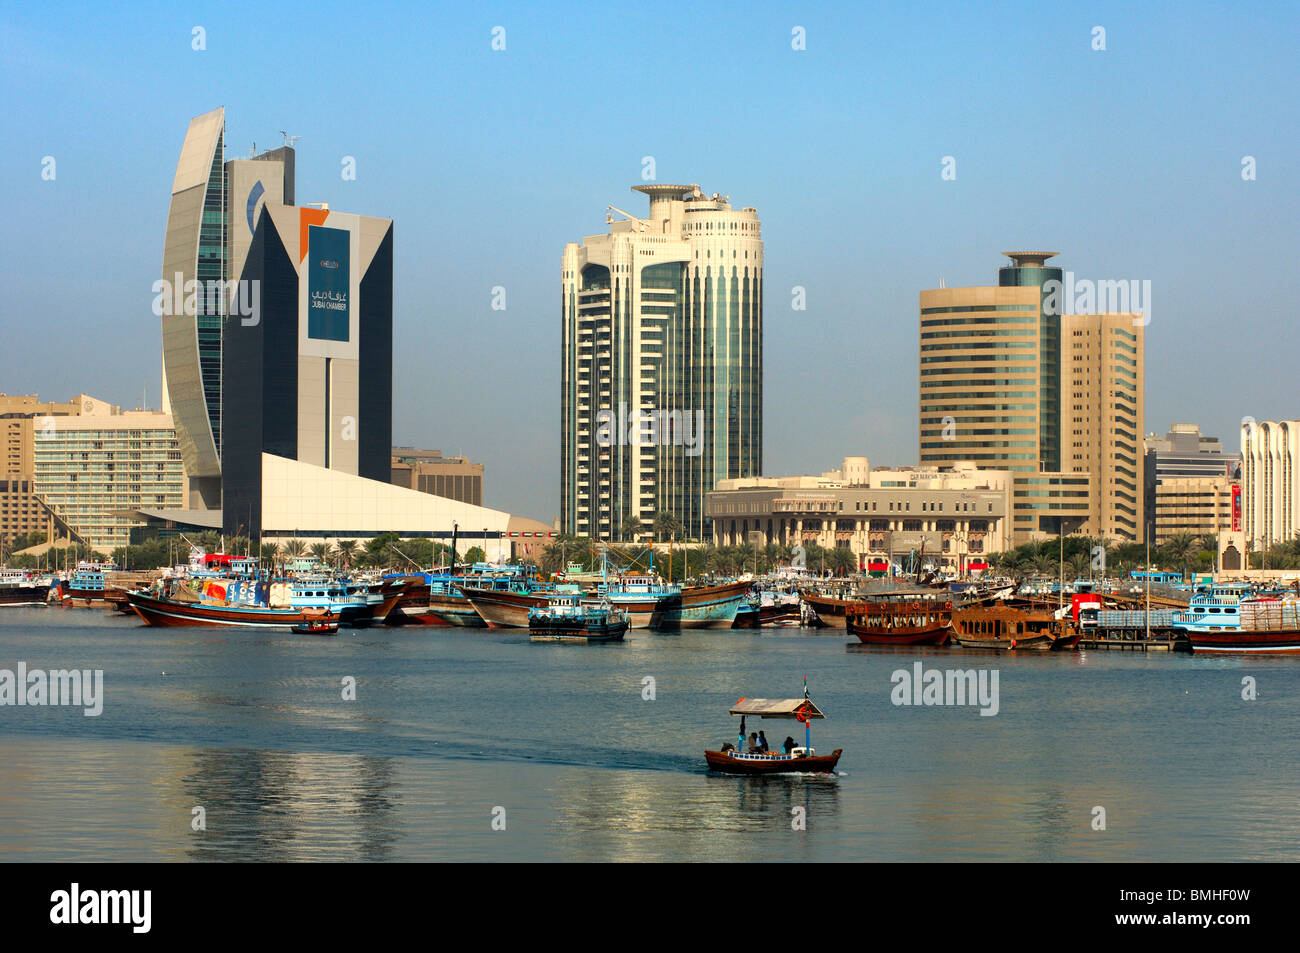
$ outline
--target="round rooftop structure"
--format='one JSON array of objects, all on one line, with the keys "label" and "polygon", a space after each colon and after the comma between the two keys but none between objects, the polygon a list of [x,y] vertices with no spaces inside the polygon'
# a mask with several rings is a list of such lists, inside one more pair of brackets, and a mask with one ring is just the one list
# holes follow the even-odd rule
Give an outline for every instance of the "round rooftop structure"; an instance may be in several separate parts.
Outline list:
[{"label": "round rooftop structure", "polygon": [[1016,267],[1043,267],[1046,261],[1060,253],[1045,251],[1009,251],[1002,253],[1011,259]]}]

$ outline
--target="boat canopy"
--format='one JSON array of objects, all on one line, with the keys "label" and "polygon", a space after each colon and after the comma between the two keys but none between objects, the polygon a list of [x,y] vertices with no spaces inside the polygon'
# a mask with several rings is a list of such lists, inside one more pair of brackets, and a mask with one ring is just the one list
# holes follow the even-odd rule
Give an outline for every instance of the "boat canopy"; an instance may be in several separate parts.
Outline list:
[{"label": "boat canopy", "polygon": [[805,718],[823,718],[827,717],[807,698],[779,699],[751,698],[742,698],[729,710],[731,715],[756,715],[763,718],[775,718],[792,719],[801,711],[805,713]]}]

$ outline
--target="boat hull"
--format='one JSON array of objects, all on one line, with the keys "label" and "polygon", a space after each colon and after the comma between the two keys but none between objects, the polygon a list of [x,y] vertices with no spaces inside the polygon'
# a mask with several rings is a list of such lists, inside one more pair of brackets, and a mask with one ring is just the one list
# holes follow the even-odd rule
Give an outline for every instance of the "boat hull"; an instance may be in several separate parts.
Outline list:
[{"label": "boat hull", "polygon": [[528,614],[531,609],[545,607],[553,594],[528,594],[509,591],[485,590],[465,586],[462,590],[470,604],[486,625],[491,628],[527,628],[529,624]]},{"label": "boat hull", "polygon": [[1192,648],[1193,654],[1209,653],[1260,654],[1300,654],[1300,630],[1245,630],[1214,632],[1202,632],[1191,630],[1184,630]]},{"label": "boat hull", "polygon": [[664,601],[656,615],[651,621],[650,628],[657,630],[700,629],[731,629],[737,613],[750,588],[749,582],[740,581],[718,585],[686,589]]},{"label": "boat hull", "polygon": [[615,607],[621,609],[627,614],[629,627],[635,629],[645,629],[650,627],[656,613],[669,597],[668,593],[661,596],[633,595],[613,593],[604,596]]},{"label": "boat hull", "polygon": [[950,637],[950,629],[947,625],[927,627],[919,627],[914,630],[907,628],[885,632],[868,629],[859,629],[849,622],[847,630],[865,644],[890,645],[943,645]]},{"label": "boat hull", "polygon": [[1014,638],[980,638],[968,636],[951,636],[952,645],[968,648],[977,648],[999,650],[1049,650],[1053,647],[1054,641],[1050,636],[1040,634]]},{"label": "boat hull", "polygon": [[280,627],[311,623],[320,617],[317,609],[275,609],[251,607],[243,608],[215,606],[158,599],[143,593],[129,593],[128,598],[133,609],[147,625],[161,627],[204,626]]},{"label": "boat hull", "polygon": [[530,626],[530,641],[542,643],[547,642],[595,643],[622,641],[628,628],[628,623],[624,621],[619,623],[604,625],[588,625],[580,623],[534,624]]},{"label": "boat hull", "polygon": [[0,589],[0,606],[16,607],[21,606],[41,606],[47,604],[50,589],[50,585],[33,585],[29,586],[6,586]]},{"label": "boat hull", "polygon": [[851,604],[850,600],[837,599],[832,597],[810,594],[803,596],[804,603],[811,607],[818,621],[823,627],[843,629],[847,628],[847,607]]},{"label": "boat hull", "polygon": [[753,776],[811,773],[829,774],[834,772],[843,749],[836,749],[829,756],[793,757],[782,755],[761,756],[737,755],[733,752],[705,751],[706,760],[711,770],[729,774]]}]

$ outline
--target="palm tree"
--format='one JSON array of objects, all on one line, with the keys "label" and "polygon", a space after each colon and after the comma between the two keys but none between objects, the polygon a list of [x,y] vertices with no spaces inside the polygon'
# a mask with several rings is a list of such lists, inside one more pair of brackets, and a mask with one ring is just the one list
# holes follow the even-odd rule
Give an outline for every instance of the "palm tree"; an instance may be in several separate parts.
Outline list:
[{"label": "palm tree", "polygon": [[665,540],[670,536],[680,536],[683,526],[673,513],[666,511],[659,511],[654,517],[652,525],[653,531],[661,540]]},{"label": "palm tree", "polygon": [[358,542],[353,539],[346,539],[336,542],[335,549],[341,559],[343,564],[350,567],[354,562],[358,546]]},{"label": "palm tree", "polygon": [[1175,534],[1168,539],[1163,548],[1165,556],[1175,565],[1179,565],[1185,578],[1188,558],[1196,542],[1190,533],[1183,532]]},{"label": "palm tree", "polygon": [[325,564],[329,554],[329,547],[327,543],[319,543],[313,544],[308,548],[311,554],[319,563]]},{"label": "palm tree", "polygon": [[837,546],[831,553],[829,561],[831,568],[838,574],[848,575],[857,570],[858,560],[851,549]]},{"label": "palm tree", "polygon": [[634,542],[638,536],[643,535],[646,531],[645,525],[637,515],[629,513],[622,522],[620,529],[621,538],[627,541]]},{"label": "palm tree", "polygon": [[302,556],[306,551],[306,544],[300,539],[292,538],[283,545],[282,549],[285,556],[289,558],[294,558]]}]

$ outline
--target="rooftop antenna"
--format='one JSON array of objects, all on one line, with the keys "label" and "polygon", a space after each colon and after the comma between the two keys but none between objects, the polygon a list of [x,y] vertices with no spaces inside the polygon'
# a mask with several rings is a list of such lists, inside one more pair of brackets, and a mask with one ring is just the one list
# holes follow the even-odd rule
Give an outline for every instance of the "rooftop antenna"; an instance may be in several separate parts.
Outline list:
[{"label": "rooftop antenna", "polygon": [[248,157],[253,158],[256,153],[256,144],[254,140],[248,152]]},{"label": "rooftop antenna", "polygon": [[280,130],[281,134],[284,138],[284,146],[288,147],[292,147],[296,142],[302,138],[301,136],[291,136],[284,130]]}]

